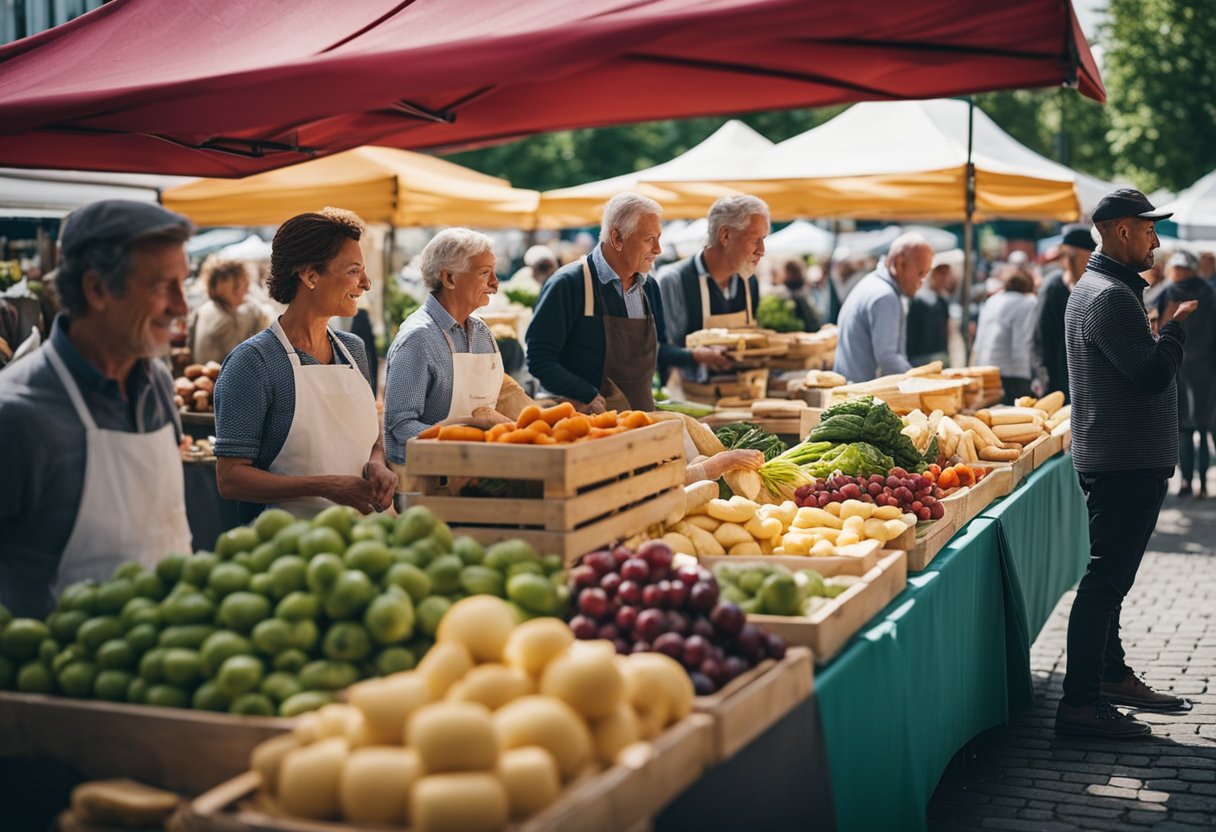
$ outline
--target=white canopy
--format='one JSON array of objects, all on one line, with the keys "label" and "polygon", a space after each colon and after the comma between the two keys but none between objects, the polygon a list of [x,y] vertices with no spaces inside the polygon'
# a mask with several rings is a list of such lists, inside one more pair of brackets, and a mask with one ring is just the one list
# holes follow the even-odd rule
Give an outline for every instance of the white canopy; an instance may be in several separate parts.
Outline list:
[{"label": "white canopy", "polygon": [[1175,200],[1161,206],[1161,210],[1172,211],[1174,215],[1170,219],[1177,224],[1179,237],[1183,240],[1204,240],[1216,237],[1216,171],[1213,171],[1177,195]]},{"label": "white canopy", "polygon": [[146,202],[158,202],[161,190],[191,180],[186,177],[99,173],[93,172],[0,168],[0,216],[17,217],[61,217],[81,206],[103,199],[127,199]]},{"label": "white canopy", "polygon": [[810,255],[825,256],[831,252],[833,245],[833,234],[804,220],[797,220],[781,230],[770,235],[765,241],[766,254],[775,257],[785,257]]},{"label": "white canopy", "polygon": [[730,120],[699,144],[667,162],[642,170],[578,186],[541,193],[538,224],[542,227],[563,227],[598,224],[604,203],[614,195],[623,191],[636,191],[655,198],[663,207],[663,219],[694,218],[703,216],[714,199],[683,199],[660,188],[653,188],[644,183],[662,180],[681,181],[709,181],[728,177],[733,178],[758,156],[774,147],[773,143],[741,121]]}]

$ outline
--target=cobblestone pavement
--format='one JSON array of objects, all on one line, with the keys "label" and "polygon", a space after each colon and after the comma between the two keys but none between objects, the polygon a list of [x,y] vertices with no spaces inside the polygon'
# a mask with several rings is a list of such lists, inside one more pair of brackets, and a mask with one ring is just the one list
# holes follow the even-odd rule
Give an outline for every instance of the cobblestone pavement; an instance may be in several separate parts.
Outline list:
[{"label": "cobblestone pavement", "polygon": [[1183,715],[1137,714],[1152,725],[1152,737],[1129,741],[1056,737],[1052,728],[1065,666],[1065,636],[1073,592],[1062,599],[1033,646],[1031,658],[1037,705],[1013,716],[1009,725],[981,734],[949,765],[927,810],[930,832],[967,832],[990,829],[1059,832],[1074,830],[1216,830],[1216,499],[1199,500],[1169,496],[1135,584],[1123,607],[1122,630],[1129,663],[1153,685],[1189,697],[1196,706]]}]

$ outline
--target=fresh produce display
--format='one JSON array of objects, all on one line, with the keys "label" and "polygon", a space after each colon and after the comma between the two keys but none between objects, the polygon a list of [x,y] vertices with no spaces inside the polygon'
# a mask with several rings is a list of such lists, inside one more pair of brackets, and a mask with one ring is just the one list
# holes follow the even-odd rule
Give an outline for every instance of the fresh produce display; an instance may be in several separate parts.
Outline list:
[{"label": "fresh produce display", "polygon": [[795,502],[800,507],[811,506],[823,508],[832,503],[843,503],[849,500],[871,503],[880,507],[895,507],[902,513],[914,514],[921,521],[937,520],[944,516],[944,510],[939,500],[942,495],[931,476],[924,474],[911,474],[901,468],[892,468],[888,475],[876,474],[858,477],[838,473],[799,488],[795,494]]},{"label": "fresh produce display", "polygon": [[623,546],[587,554],[569,573],[576,613],[569,624],[577,639],[610,639],[620,654],[662,653],[680,662],[687,669],[698,695],[709,695],[766,658],[781,658],[785,651],[785,641],[746,622],[745,616],[736,605],[719,601],[719,584],[708,570],[690,561],[687,565],[675,566],[672,548],[663,541],[648,541],[635,551]]},{"label": "fresh produce display", "polygon": [[521,624],[507,603],[480,595],[454,604],[439,627],[436,646],[415,669],[356,684],[348,692],[348,704],[330,704],[303,718],[292,734],[271,739],[254,748],[250,764],[280,811],[302,818],[410,827],[421,832],[466,832],[498,830],[536,814],[561,796],[563,786],[585,771],[613,764],[623,752],[657,737],[666,727],[691,714],[694,690],[681,664],[657,652],[618,657],[611,643],[576,641],[570,627],[557,619],[538,619]]},{"label": "fresh produce display", "polygon": [[893,458],[894,464],[911,471],[923,472],[928,463],[937,461],[938,451],[932,440],[925,452],[919,451],[908,436],[902,433],[905,426],[900,417],[883,402],[868,395],[845,400],[825,410],[818,425],[812,430],[808,438],[812,442],[830,442],[834,444],[867,443]]},{"label": "fresh produce display", "polygon": [[790,332],[799,332],[804,330],[804,323],[798,314],[793,300],[779,297],[773,293],[762,297],[756,308],[756,321],[761,327],[783,333]]},{"label": "fresh produce display", "polygon": [[690,402],[670,399],[656,400],[656,409],[660,411],[686,415],[696,419],[702,418],[715,412],[716,408],[712,405],[699,404]]},{"label": "fresh produce display", "polygon": [[56,611],[45,621],[0,618],[0,687],[75,697],[260,715],[295,715],[334,700],[334,692],[364,678],[409,669],[426,653],[452,604],[469,595],[499,596],[518,619],[565,613],[569,594],[560,557],[540,557],[523,541],[507,541],[485,548],[470,538],[457,538],[425,508],[411,507],[398,519],[379,514],[361,519],[352,509],[331,506],[307,522],[275,508],[262,513],[253,524],[223,533],[216,542],[215,553],[171,554],[151,569],[125,563],[106,583],[81,582],[65,588]]},{"label": "fresh produce display", "polygon": [[643,411],[608,411],[599,414],[587,415],[577,413],[570,402],[543,409],[535,404],[526,407],[515,422],[501,423],[486,430],[466,425],[436,425],[419,434],[418,439],[427,439],[545,445],[564,444],[592,440],[618,434],[628,430],[653,424],[649,416]]},{"label": "fresh produce display", "polygon": [[714,432],[726,450],[740,449],[758,450],[764,453],[766,461],[773,459],[788,450],[786,444],[774,434],[748,422],[734,422],[719,428]]},{"label": "fresh produce display", "polygon": [[904,417],[903,432],[918,450],[929,453],[932,440],[938,441],[941,462],[973,463],[978,461],[997,462],[1011,462],[1018,459],[1025,446],[1054,430],[1070,417],[1070,408],[1063,405],[1063,393],[1056,392],[1037,400],[1029,397],[1019,400],[1020,405],[1013,407],[999,406],[980,410],[973,416],[962,414],[946,417],[939,409],[926,416],[921,410],[914,410]]},{"label": "fresh produce display", "polygon": [[842,386],[847,384],[847,380],[844,376],[829,370],[820,370],[812,369],[807,372],[804,378],[801,382],[801,386],[808,388],[828,388]]},{"label": "fresh produce display", "polygon": [[748,614],[758,614],[809,617],[861,580],[859,576],[845,575],[825,578],[817,571],[809,568],[792,571],[779,564],[722,562],[715,566],[714,573],[722,589],[722,597],[735,603]]},{"label": "fresh produce display", "polygon": [[769,513],[782,519],[789,516],[792,508],[793,515],[782,536],[780,544],[773,548],[772,555],[838,556],[864,557],[891,540],[897,539],[917,523],[917,515],[905,513],[895,505],[879,506],[859,500],[846,500],[842,502],[828,502],[824,507],[810,506],[798,507],[792,503],[783,504],[779,511]]},{"label": "fresh produce display", "polygon": [[179,409],[194,412],[212,412],[214,384],[221,370],[221,364],[212,361],[205,364],[192,364],[185,367],[183,374],[174,380],[175,404]]}]

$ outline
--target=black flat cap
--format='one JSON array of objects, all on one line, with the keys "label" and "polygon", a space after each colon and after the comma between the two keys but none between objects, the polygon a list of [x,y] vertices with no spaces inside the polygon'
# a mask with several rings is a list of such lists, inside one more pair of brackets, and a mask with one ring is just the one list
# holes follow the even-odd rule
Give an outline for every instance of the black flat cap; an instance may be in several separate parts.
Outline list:
[{"label": "black flat cap", "polygon": [[1154,221],[1165,219],[1172,216],[1172,212],[1163,212],[1156,209],[1142,192],[1128,187],[1114,191],[1102,198],[1093,212],[1092,218],[1095,223],[1128,217],[1137,217]]},{"label": "black flat cap", "polygon": [[61,228],[60,245],[63,255],[70,258],[85,246],[93,242],[106,241],[121,245],[128,245],[146,237],[173,232],[188,237],[194,228],[190,220],[157,204],[116,199],[95,202],[74,211],[67,216]]},{"label": "black flat cap", "polygon": [[1062,244],[1090,251],[1096,250],[1096,244],[1093,238],[1091,230],[1089,226],[1075,224],[1073,225],[1068,225],[1063,228]]}]

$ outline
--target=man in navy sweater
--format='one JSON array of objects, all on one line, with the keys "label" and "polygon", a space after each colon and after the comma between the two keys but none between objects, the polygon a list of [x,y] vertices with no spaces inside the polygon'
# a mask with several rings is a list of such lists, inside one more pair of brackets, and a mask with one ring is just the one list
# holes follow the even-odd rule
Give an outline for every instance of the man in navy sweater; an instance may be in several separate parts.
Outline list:
[{"label": "man in navy sweater", "polygon": [[689,367],[719,358],[711,348],[686,349],[668,344],[662,301],[656,282],[649,275],[660,249],[660,205],[647,197],[624,192],[612,198],[605,207],[599,244],[584,258],[557,271],[542,287],[526,337],[528,369],[548,393],[572,401],[584,411],[601,412],[607,409],[654,410],[652,380],[657,365],[663,377],[671,367]]},{"label": "man in navy sweater", "polygon": [[1126,738],[1150,733],[1148,725],[1115,709],[1115,705],[1154,710],[1178,710],[1188,706],[1184,699],[1154,690],[1128,666],[1119,635],[1121,603],[1131,587],[1155,525],[1178,455],[1176,374],[1182,362],[1185,334],[1181,324],[1196,308],[1194,300],[1165,307],[1158,337],[1153,336],[1142,297],[1147,284],[1138,274],[1150,268],[1159,242],[1154,223],[1171,215],[1158,211],[1140,191],[1121,189],[1101,199],[1092,216],[1102,241],[1070,295],[1064,316],[1069,384],[1072,396],[1072,454],[1089,513],[1091,560],[1079,585],[1070,616],[1067,638],[1068,665],[1055,724],[1057,733]]}]

